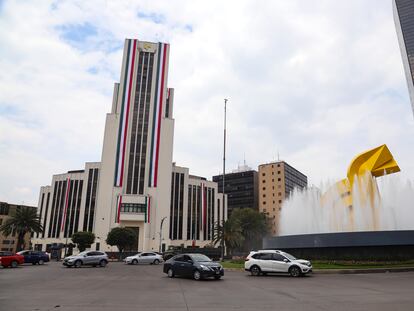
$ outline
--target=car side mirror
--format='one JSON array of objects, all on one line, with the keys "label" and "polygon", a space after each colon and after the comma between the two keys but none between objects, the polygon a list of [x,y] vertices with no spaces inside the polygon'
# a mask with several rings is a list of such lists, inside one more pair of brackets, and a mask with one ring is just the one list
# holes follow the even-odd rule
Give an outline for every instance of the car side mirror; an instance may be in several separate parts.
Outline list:
[{"label": "car side mirror", "polygon": [[289,261],[289,260],[285,258],[283,261],[286,263],[290,262]]}]

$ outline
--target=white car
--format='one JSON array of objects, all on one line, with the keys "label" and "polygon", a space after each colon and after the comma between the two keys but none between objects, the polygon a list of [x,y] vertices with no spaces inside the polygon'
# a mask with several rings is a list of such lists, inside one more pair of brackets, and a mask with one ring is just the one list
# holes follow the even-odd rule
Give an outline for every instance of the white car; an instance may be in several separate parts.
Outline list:
[{"label": "white car", "polygon": [[297,259],[293,256],[285,252],[277,250],[261,250],[250,252],[245,261],[245,270],[250,272],[254,276],[265,275],[268,273],[288,273],[292,276],[296,277],[312,272],[312,265],[310,261],[299,259]]},{"label": "white car", "polygon": [[141,264],[153,264],[157,265],[163,261],[162,255],[158,254],[154,252],[143,252],[141,253],[137,253],[136,255],[127,257],[124,260],[126,264],[134,264],[132,265]]}]

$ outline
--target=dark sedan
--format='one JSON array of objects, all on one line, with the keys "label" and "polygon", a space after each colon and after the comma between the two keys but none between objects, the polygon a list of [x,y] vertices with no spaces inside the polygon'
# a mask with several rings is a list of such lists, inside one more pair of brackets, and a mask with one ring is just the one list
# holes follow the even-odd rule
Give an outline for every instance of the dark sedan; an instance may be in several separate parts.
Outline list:
[{"label": "dark sedan", "polygon": [[173,257],[165,262],[163,269],[163,272],[167,274],[171,278],[175,276],[180,276],[191,277],[196,280],[205,279],[203,278],[213,277],[218,280],[224,275],[224,271],[222,266],[218,263],[214,262],[208,257],[202,254],[181,254]]},{"label": "dark sedan", "polygon": [[16,253],[22,256],[24,256],[24,263],[30,263],[34,265],[39,264],[39,265],[43,265],[45,262],[49,262],[49,255],[46,253],[41,251],[37,251],[26,250]]}]

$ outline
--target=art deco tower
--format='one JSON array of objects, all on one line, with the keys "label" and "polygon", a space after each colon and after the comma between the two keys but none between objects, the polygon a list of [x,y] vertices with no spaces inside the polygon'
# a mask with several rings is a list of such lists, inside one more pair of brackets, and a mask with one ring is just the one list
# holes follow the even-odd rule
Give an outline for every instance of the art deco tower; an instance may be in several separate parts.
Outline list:
[{"label": "art deco tower", "polygon": [[[172,119],[173,89],[167,89],[169,45],[162,43],[153,43],[127,39],[125,43],[120,83],[115,84],[112,108],[111,113],[107,115],[102,157],[102,168],[98,192],[98,202],[99,206],[96,219],[96,235],[102,239],[106,238],[109,224],[111,228],[120,224],[135,229],[139,237],[138,244],[145,249],[158,249],[158,238],[161,219],[169,215],[171,183],[174,119]],[[168,222],[163,229],[163,235],[168,236]]]}]

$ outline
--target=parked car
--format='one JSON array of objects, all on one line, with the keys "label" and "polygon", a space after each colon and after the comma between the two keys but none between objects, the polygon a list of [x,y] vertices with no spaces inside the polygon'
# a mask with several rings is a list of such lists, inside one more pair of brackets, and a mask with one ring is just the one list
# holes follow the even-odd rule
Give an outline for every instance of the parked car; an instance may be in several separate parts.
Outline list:
[{"label": "parked car", "polygon": [[15,268],[19,265],[23,264],[24,262],[24,257],[18,254],[14,254],[11,252],[0,251],[0,260],[1,264],[3,267],[7,267],[9,266],[13,268]]},{"label": "parked car", "polygon": [[163,272],[167,274],[171,279],[175,276],[182,276],[191,277],[196,280],[205,279],[203,278],[213,277],[218,280],[224,275],[224,270],[222,266],[218,263],[213,261],[208,257],[202,254],[193,253],[195,254],[181,254],[177,255],[166,261],[163,268]]},{"label": "parked car", "polygon": [[312,265],[310,261],[305,260],[301,259],[297,259],[293,256],[285,252],[277,250],[260,250],[250,252],[245,261],[245,270],[250,272],[254,276],[264,275],[268,273],[289,273],[291,276],[296,277],[312,272]]},{"label": "parked car", "polygon": [[98,251],[85,251],[75,255],[66,257],[63,261],[63,265],[67,267],[73,267],[78,268],[82,266],[83,265],[90,265],[94,267],[98,266],[99,265],[101,267],[105,267],[108,263],[108,256],[106,253]]},{"label": "parked car", "polygon": [[18,254],[24,256],[24,263],[32,263],[33,265],[40,264],[38,265],[42,265],[46,262],[49,262],[50,258],[48,254],[44,252],[38,251],[24,250],[26,251],[21,251],[16,254]]},{"label": "parked car", "polygon": [[143,252],[141,253],[137,253],[136,255],[127,257],[124,259],[125,263],[130,264],[136,265],[137,264],[154,264],[156,265],[162,262],[163,262],[163,260],[162,255],[158,254],[154,252]]}]

